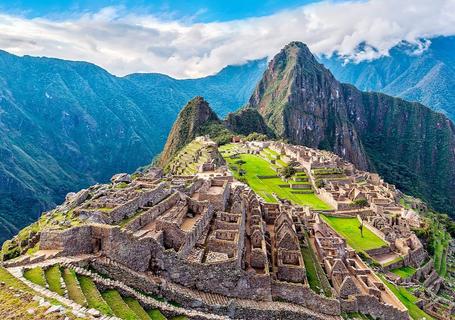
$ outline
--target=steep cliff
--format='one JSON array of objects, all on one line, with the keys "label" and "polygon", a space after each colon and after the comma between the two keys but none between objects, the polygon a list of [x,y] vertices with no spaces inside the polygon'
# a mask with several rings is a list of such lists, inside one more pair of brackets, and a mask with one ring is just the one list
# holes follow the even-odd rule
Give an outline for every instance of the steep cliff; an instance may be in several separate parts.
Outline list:
[{"label": "steep cliff", "polygon": [[376,170],[388,181],[395,184],[404,191],[425,199],[436,209],[454,214],[455,202],[455,135],[455,126],[448,118],[418,103],[412,103],[382,94],[361,92],[353,86],[339,83],[323,65],[319,64],[305,45],[298,42],[292,42],[274,57],[250,99],[249,108],[256,108],[277,136],[288,140],[292,143],[331,150],[363,169]]}]

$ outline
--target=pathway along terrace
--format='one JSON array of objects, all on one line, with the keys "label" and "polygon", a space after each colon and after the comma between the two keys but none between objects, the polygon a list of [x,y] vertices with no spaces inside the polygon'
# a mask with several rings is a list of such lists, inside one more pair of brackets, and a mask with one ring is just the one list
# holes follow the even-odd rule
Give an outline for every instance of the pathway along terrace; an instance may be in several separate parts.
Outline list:
[{"label": "pathway along terrace", "polygon": [[[267,204],[246,185],[235,180],[227,168],[213,163],[208,158],[195,175],[164,175],[160,169],[152,168],[132,179],[128,175],[114,176],[110,185],[98,185],[68,196],[64,204],[46,215],[48,219],[63,212],[76,221],[73,225],[57,223],[39,233],[38,252],[33,256],[24,255],[4,263],[8,267],[26,266],[39,260],[49,261],[40,253],[52,249],[58,249],[51,257],[72,257],[88,254],[90,259],[73,262],[77,266],[104,274],[132,288],[176,302],[183,308],[194,309],[232,318],[277,319],[340,319],[342,312],[358,312],[382,319],[409,319],[406,309],[402,304],[338,234],[319,217],[319,213],[307,207],[297,206],[285,200]],[[276,152],[283,162],[304,160],[298,179],[307,179],[311,187],[309,191],[320,196],[323,191],[317,184],[312,170],[319,164],[344,169],[343,184],[337,184],[340,190],[350,187],[358,187],[354,177],[364,175],[332,155],[314,153],[311,149],[280,144],[255,142],[238,146],[250,153],[259,153],[265,148]],[[358,211],[362,217],[385,216],[385,208],[392,206],[393,197],[384,196],[386,184],[367,176],[361,186],[371,205]],[[419,248],[399,237],[413,238],[403,230],[404,223],[393,225],[397,243],[386,240],[390,247],[380,250],[404,253],[401,263],[412,264],[419,258],[412,253]],[[310,259],[323,272],[317,277],[326,277],[326,295],[314,291],[310,286],[302,248],[309,248],[316,253]],[[333,210],[329,214],[349,215],[354,208],[349,205],[345,211]],[[380,203],[374,201],[373,194],[388,200]],[[206,143],[213,148],[213,143],[200,137],[199,144]],[[371,218],[367,228],[376,228]]]}]

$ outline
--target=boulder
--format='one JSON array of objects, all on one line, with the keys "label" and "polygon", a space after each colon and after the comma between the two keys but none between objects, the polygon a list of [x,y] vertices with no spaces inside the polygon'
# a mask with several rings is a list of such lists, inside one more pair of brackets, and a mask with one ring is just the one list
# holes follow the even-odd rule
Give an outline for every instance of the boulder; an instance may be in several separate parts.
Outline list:
[{"label": "boulder", "polygon": [[132,179],[130,175],[126,173],[120,173],[113,176],[112,175],[111,181],[113,184],[126,183],[131,183],[132,181]]}]

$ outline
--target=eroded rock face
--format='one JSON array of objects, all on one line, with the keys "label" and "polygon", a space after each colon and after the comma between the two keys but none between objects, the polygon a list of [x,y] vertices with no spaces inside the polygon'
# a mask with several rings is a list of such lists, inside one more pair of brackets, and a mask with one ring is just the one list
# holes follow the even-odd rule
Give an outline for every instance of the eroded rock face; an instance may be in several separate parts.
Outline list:
[{"label": "eroded rock face", "polygon": [[387,181],[393,183],[404,192],[423,197],[436,209],[450,213],[455,211],[455,162],[455,125],[446,117],[420,104],[409,102],[382,94],[369,92],[362,92],[350,85],[339,83],[325,67],[318,63],[304,43],[292,42],[274,57],[263,77],[249,101],[249,108],[256,108],[276,135],[293,143],[332,151],[353,163],[359,168],[380,173]]}]

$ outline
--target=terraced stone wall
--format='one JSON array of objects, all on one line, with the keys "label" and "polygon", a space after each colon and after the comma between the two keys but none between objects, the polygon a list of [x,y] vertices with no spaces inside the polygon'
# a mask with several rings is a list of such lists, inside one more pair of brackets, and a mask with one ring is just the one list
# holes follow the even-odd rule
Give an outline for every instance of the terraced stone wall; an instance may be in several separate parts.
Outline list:
[{"label": "terraced stone wall", "polygon": [[316,310],[329,315],[341,315],[341,310],[340,303],[338,300],[324,297],[317,294],[307,286],[293,284],[285,282],[273,281],[272,284],[272,295],[274,299],[279,299],[304,306],[312,310]]}]

